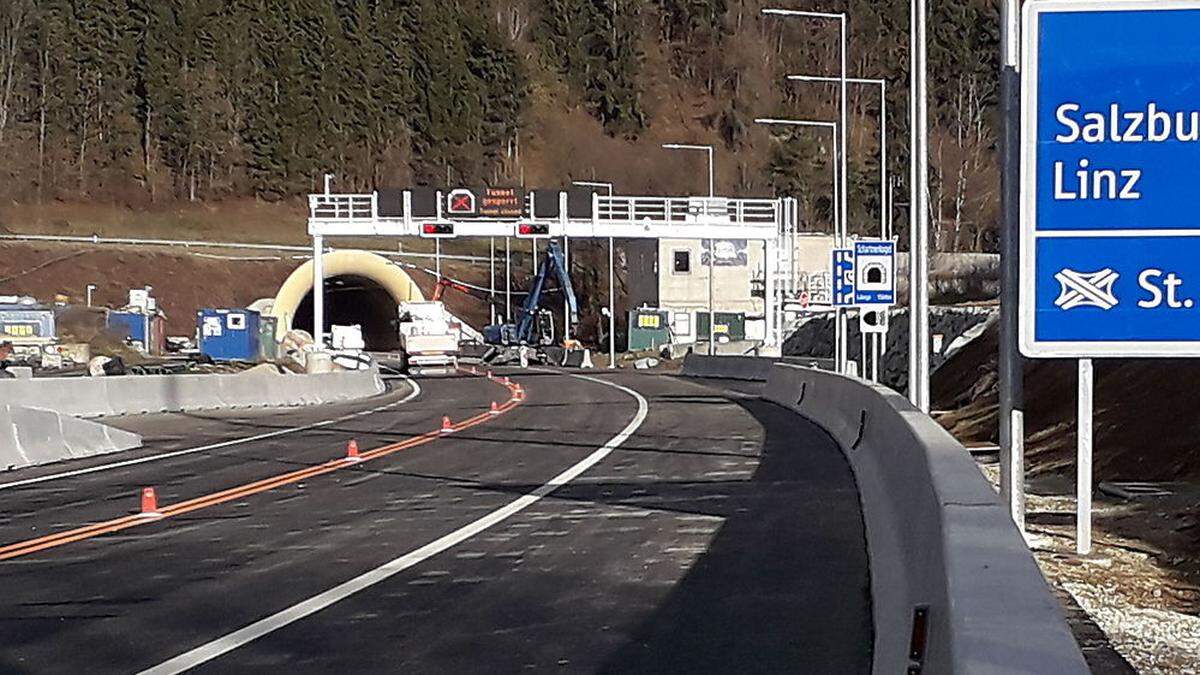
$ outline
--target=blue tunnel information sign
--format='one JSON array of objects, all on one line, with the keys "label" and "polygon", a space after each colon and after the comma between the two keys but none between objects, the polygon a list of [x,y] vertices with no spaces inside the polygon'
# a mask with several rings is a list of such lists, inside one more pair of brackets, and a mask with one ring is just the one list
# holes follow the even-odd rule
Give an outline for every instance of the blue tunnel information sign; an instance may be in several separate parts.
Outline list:
[{"label": "blue tunnel information sign", "polygon": [[1023,40],[1022,265],[1020,296],[1021,351],[1031,357],[1079,357],[1200,355],[1200,36],[1200,1],[1119,0],[1114,2],[1036,0],[1025,5]]}]

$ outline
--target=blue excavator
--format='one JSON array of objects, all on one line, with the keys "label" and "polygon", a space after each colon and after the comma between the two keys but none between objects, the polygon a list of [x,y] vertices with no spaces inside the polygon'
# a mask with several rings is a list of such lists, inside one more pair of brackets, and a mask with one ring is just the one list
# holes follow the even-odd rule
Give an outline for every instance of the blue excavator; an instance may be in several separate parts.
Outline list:
[{"label": "blue excavator", "polygon": [[540,308],[540,303],[546,288],[546,283],[551,273],[555,276],[567,304],[570,325],[574,326],[578,321],[577,300],[565,265],[563,253],[557,242],[550,240],[543,259],[525,301],[518,310],[514,321],[485,327],[483,333],[485,343],[501,348],[519,348],[539,350],[554,344],[553,312]]}]

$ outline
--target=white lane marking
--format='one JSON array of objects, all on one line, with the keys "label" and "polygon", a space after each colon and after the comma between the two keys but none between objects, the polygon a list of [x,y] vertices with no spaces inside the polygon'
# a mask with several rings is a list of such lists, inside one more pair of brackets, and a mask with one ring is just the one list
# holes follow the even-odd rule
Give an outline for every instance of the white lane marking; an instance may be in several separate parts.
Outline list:
[{"label": "white lane marking", "polygon": [[319,422],[201,446],[163,453],[91,467],[0,484],[0,490],[13,488],[82,475],[106,471],[124,467],[233,446],[327,426],[364,414],[374,414],[410,401],[420,395],[421,389],[415,380],[403,376],[412,390],[404,399],[363,411],[348,414]]},{"label": "white lane marking", "polygon": [[468,524],[432,542],[308,599],[141,672],[140,675],[171,675],[189,670],[334,604],[347,597],[385,580],[486,530],[534,504],[560,487],[565,485],[602,460],[623,443],[641,426],[648,413],[648,402],[641,394],[625,386],[589,376],[568,374],[573,377],[598,383],[621,390],[637,400],[638,409],[632,420],[616,435],[595,451],[538,488]]}]

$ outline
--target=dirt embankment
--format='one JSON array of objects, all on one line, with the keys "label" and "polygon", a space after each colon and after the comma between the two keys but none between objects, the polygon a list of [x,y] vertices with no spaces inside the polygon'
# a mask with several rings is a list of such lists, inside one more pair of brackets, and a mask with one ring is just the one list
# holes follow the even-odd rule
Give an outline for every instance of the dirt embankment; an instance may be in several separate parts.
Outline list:
[{"label": "dirt embankment", "polygon": [[[286,277],[307,260],[308,256],[261,251],[206,249],[202,251],[179,248],[75,244],[0,242],[0,295],[30,295],[43,302],[51,302],[56,295],[65,295],[73,304],[84,304],[87,284],[96,284],[92,302],[97,306],[120,307],[126,304],[128,289],[150,286],[167,318],[168,335],[193,335],[196,310],[207,307],[243,307],[261,298],[273,297]],[[581,322],[576,335],[595,343],[600,323],[599,307],[607,302],[607,271],[599,263],[604,253],[598,246],[574,245],[572,266],[580,303]],[[479,330],[491,321],[487,289],[490,270],[486,263],[444,260],[442,274],[478,287],[467,294],[451,289],[442,296],[449,310]],[[530,253],[513,251],[512,305],[514,312],[525,300],[524,291],[530,286]],[[430,259],[411,259],[401,265],[429,298],[436,284]],[[497,262],[497,312],[504,313],[504,265]],[[562,299],[553,282],[544,304],[561,316]],[[624,309],[623,279],[619,279],[618,317]]]},{"label": "dirt embankment", "polygon": [[65,244],[32,244],[0,242],[0,295],[30,295],[44,302],[52,301],[56,294],[66,295],[73,303],[84,304],[87,284],[95,284],[93,304],[118,308],[126,304],[128,290],[149,285],[167,317],[167,330],[170,335],[191,335],[194,331],[196,310],[205,307],[242,307],[262,297],[273,297],[284,279],[301,261],[288,257],[217,251],[192,254],[175,249],[135,248]]},{"label": "dirt embankment", "polygon": [[[1095,471],[1097,480],[1200,480],[1200,416],[1196,416],[1196,382],[1200,380],[1200,359],[1114,359],[1095,361],[1095,416],[1094,425]],[[941,422],[963,442],[996,442],[998,401],[996,368],[998,329],[992,325],[986,332],[945,363],[933,376],[932,393],[935,409],[950,411],[940,417]],[[1028,464],[1031,474],[1050,472],[1073,467],[1076,440],[1075,421],[1077,398],[1076,363],[1068,360],[1028,360],[1025,369],[1025,399]]]}]

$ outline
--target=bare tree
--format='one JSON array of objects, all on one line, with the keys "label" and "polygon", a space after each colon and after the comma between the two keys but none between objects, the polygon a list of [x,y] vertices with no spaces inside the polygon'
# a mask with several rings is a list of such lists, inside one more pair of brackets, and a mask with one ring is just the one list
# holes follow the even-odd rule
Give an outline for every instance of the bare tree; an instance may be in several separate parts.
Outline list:
[{"label": "bare tree", "polygon": [[515,42],[519,42],[529,25],[530,21],[527,11],[523,16],[522,7],[515,3],[507,7],[501,5],[497,7],[497,24],[504,29],[509,39]]},{"label": "bare tree", "polygon": [[17,66],[20,46],[23,42],[27,19],[30,13],[31,5],[29,0],[10,0],[0,7],[0,145],[2,147],[13,104],[13,96],[18,75]]}]

